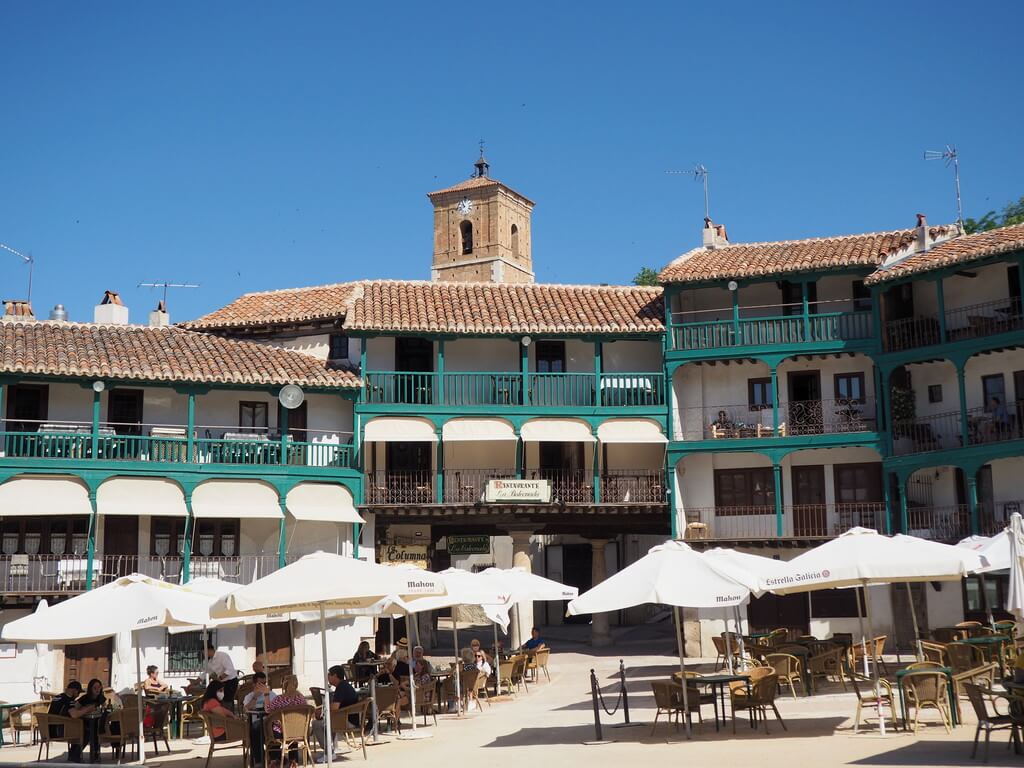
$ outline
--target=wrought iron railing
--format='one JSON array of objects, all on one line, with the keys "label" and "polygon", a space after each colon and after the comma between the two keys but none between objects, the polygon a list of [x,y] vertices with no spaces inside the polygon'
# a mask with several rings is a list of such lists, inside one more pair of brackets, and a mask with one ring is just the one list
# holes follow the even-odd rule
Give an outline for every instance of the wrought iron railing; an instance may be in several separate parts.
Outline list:
[{"label": "wrought iron railing", "polygon": [[[946,341],[955,341],[992,335],[1024,328],[1024,318],[1020,297],[1009,297],[952,309],[945,310]],[[885,322],[883,337],[886,351],[897,351],[942,343],[941,325],[938,315],[925,315]]]},{"label": "wrought iron railing", "polygon": [[921,453],[960,447],[962,443],[962,423],[959,411],[951,411],[907,420],[895,421],[892,426],[893,450],[895,455],[905,455],[915,453]]},{"label": "wrought iron railing", "polygon": [[601,474],[600,495],[602,504],[664,504],[666,500],[665,474],[663,470],[607,469]]},{"label": "wrought iron railing", "polygon": [[[859,526],[885,530],[885,505],[880,502],[787,505],[782,508],[782,538],[831,538],[852,527]],[[723,506],[686,509],[688,538],[726,539],[774,539],[780,537],[775,507],[771,505],[753,506]]]},{"label": "wrought iron railing", "polygon": [[800,401],[790,401],[785,405],[786,425],[780,425],[780,430],[789,435],[834,434],[869,432],[876,430],[876,418],[874,398],[855,398],[824,399]]},{"label": "wrought iron railing", "polygon": [[907,534],[943,541],[957,541],[970,534],[969,506],[960,504],[944,506],[925,506],[907,505]]},{"label": "wrought iron railing", "polygon": [[483,502],[488,482],[493,479],[506,479],[518,477],[515,468],[474,469],[446,469],[444,473],[444,491],[443,495],[445,503],[454,504],[473,504]]},{"label": "wrought iron railing", "polygon": [[741,318],[737,320],[716,320],[678,325],[673,328],[673,345],[676,350],[699,350],[743,346],[788,346],[809,343],[831,342],[870,339],[872,335],[872,320],[870,312],[839,312],[830,313],[753,318]]},{"label": "wrought iron railing", "polygon": [[681,408],[682,439],[686,440],[709,439],[740,439],[782,437],[801,435],[872,432],[877,429],[874,398],[855,399],[835,399],[783,402],[778,407],[778,427],[773,426],[774,413],[771,405],[752,407],[748,404],[730,405],[711,405],[698,408]]},{"label": "wrought iron railing", "polygon": [[971,408],[967,411],[968,431],[968,439],[970,445],[999,442],[1024,438],[1022,430],[1022,410],[1024,403],[1019,400],[1008,406],[1005,402],[997,406]]},{"label": "wrought iron railing", "polygon": [[[190,558],[190,578],[209,577],[245,585],[276,571],[280,567],[278,554],[246,554],[235,556],[207,556],[197,553]],[[184,568],[184,558],[180,556],[138,555],[105,555],[97,556],[94,579],[97,584],[106,583],[119,577],[136,572],[164,581],[175,583],[182,583]]]},{"label": "wrought iron railing", "polygon": [[430,504],[435,503],[434,486],[434,471],[409,471],[395,472],[380,470],[366,474],[364,495],[367,505],[385,505]]}]

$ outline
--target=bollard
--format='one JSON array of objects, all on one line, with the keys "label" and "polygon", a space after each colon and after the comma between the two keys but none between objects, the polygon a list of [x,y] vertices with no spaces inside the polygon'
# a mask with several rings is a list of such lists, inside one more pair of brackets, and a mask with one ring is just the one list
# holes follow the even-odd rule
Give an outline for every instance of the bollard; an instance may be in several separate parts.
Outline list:
[{"label": "bollard", "polygon": [[622,700],[622,704],[624,712],[624,721],[626,725],[630,724],[630,718],[628,700],[628,692],[626,686],[626,681],[624,663],[622,659],[620,659],[620,681]]},{"label": "bollard", "polygon": [[591,669],[590,673],[595,725],[596,738],[596,742],[603,742],[599,709],[598,692],[598,685],[596,675],[594,669]]}]

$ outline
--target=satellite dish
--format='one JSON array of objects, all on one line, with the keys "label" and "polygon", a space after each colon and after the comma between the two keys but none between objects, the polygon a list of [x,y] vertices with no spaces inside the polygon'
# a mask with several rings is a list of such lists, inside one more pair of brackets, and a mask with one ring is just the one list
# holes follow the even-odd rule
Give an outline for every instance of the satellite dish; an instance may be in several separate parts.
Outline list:
[{"label": "satellite dish", "polygon": [[298,408],[304,401],[304,392],[299,386],[292,384],[287,384],[280,390],[278,398],[281,405],[285,408],[291,410]]}]

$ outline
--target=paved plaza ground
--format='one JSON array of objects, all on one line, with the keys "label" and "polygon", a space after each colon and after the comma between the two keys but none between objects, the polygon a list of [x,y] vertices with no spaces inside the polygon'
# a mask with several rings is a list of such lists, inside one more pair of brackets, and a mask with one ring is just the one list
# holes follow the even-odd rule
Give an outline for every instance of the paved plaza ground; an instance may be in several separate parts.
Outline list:
[{"label": "paved plaza ground", "polygon": [[[880,736],[874,724],[857,736],[852,732],[855,698],[835,684],[815,696],[791,698],[788,692],[777,701],[789,731],[784,731],[773,719],[769,735],[751,730],[743,713],[734,736],[730,726],[717,733],[709,718],[689,742],[662,718],[653,737],[650,726],[655,710],[649,681],[667,678],[677,666],[669,624],[618,631],[614,647],[595,653],[572,627],[546,632],[552,646],[551,681],[531,685],[529,693],[483,705],[483,711],[460,719],[444,715],[426,729],[433,737],[414,742],[391,739],[369,750],[368,764],[381,768],[443,765],[518,768],[549,766],[621,767],[642,764],[705,766],[755,766],[759,768],[817,768],[823,766],[959,766],[972,764],[970,750],[975,728],[972,714],[965,712],[966,722],[948,735],[931,712],[917,737],[899,732]],[[627,667],[631,719],[644,725],[616,729],[623,716],[605,717],[604,737],[614,743],[587,745],[595,737],[589,687],[589,670],[594,667],[604,688],[613,692],[620,657]],[[172,753],[151,757],[151,764],[177,768],[203,766],[207,748],[172,740]],[[1007,733],[994,735],[989,765],[1024,765],[1024,758],[1006,750]],[[6,746],[0,750],[0,765],[22,765],[35,759],[36,749]],[[223,751],[211,763],[218,768],[241,765],[239,750]],[[364,761],[360,753],[348,753],[342,763],[358,764]],[[697,668],[708,673],[712,666],[707,662]]]}]

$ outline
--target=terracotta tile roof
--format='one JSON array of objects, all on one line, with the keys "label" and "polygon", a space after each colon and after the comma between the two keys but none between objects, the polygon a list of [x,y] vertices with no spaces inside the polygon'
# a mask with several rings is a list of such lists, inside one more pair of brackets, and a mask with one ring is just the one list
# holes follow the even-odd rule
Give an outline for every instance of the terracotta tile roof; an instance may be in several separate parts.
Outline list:
[{"label": "terracotta tile roof", "polygon": [[938,243],[925,251],[913,254],[882,267],[866,278],[865,284],[875,284],[957,264],[965,263],[996,255],[1024,249],[1024,224],[1022,224],[958,237]]},{"label": "terracotta tile roof", "polygon": [[220,329],[281,324],[342,317],[360,283],[349,283],[279,290],[246,294],[226,306],[182,325],[195,330]]},{"label": "terracotta tile roof", "polygon": [[[740,278],[759,277],[842,268],[865,267],[878,267],[886,257],[912,245],[915,239],[915,229],[788,241],[732,244],[712,249],[698,248],[683,254],[663,269],[659,275],[659,281],[666,283],[681,283]],[[954,229],[946,226],[930,227],[931,238],[945,237]]]},{"label": "terracotta tile roof", "polygon": [[87,324],[45,321],[25,322],[12,319],[0,322],[0,373],[32,374],[50,376],[76,376],[123,380],[240,384],[262,386],[292,383],[308,387],[338,388],[359,387],[361,383],[353,371],[329,368],[324,362],[308,355],[250,342],[236,341],[174,327],[153,328],[144,326]]},{"label": "terracotta tile roof", "polygon": [[648,287],[559,285],[397,281],[373,281],[365,284],[362,294],[354,302],[345,322],[345,329],[361,330],[489,334],[549,333],[554,334],[608,333],[623,334],[641,334],[660,333],[663,329],[662,289]]},{"label": "terracotta tile roof", "polygon": [[498,186],[506,189],[527,201],[532,205],[535,203],[531,200],[502,182],[487,176],[477,177],[475,176],[449,187],[431,192],[427,194],[428,198],[432,198],[449,193],[458,192],[462,192],[494,186]]}]

